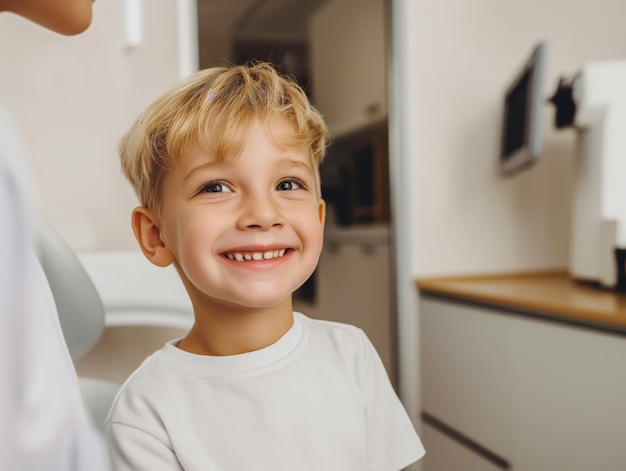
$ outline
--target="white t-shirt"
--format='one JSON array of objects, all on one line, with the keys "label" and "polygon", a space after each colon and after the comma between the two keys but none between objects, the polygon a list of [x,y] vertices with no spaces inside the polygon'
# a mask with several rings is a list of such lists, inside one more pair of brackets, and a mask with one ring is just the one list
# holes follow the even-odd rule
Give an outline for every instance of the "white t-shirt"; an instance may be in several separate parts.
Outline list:
[{"label": "white t-shirt", "polygon": [[360,329],[348,325],[311,319],[299,313],[294,313],[294,326],[274,344],[255,352],[223,357],[191,354],[176,347],[177,340],[170,342],[149,357],[127,381],[118,394],[106,423],[106,431],[114,470],[261,471],[365,471],[398,471],[422,457],[424,449],[407,414],[392,387],[382,363],[372,344]]},{"label": "white t-shirt", "polygon": [[108,469],[106,447],[103,439],[89,421],[83,406],[76,375],[61,329],[52,294],[43,271],[35,255],[32,243],[30,219],[33,196],[17,128],[4,104],[0,99],[0,384],[0,469],[15,471],[66,471],[75,470],[96,471]]}]

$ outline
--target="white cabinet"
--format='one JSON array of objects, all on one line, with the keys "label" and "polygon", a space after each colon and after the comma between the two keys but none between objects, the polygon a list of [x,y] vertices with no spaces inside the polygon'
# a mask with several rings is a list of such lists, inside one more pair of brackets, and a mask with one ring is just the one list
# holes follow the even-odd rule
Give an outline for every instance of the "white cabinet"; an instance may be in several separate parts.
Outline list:
[{"label": "white cabinet", "polygon": [[421,438],[427,447],[427,451],[422,464],[424,470],[431,471],[499,471],[501,468],[493,464],[479,455],[458,443],[436,429],[428,425],[424,425],[422,428]]},{"label": "white cabinet", "polygon": [[[451,301],[444,298],[427,297],[420,300],[423,404],[424,411],[508,461],[516,471],[559,470],[578,471],[624,471],[626,463],[626,335],[559,323],[508,311]],[[431,450],[425,437],[427,453],[438,455],[453,453],[453,446],[434,445]],[[423,471],[436,471],[441,468],[426,466]],[[434,455],[432,462],[441,459]]]},{"label": "white cabinet", "polygon": [[626,470],[626,377],[624,373],[626,361],[626,337],[544,322],[516,318],[511,320],[514,330],[512,356],[514,360],[512,380],[515,448],[513,458],[516,470],[561,469],[570,471],[583,470],[620,471]]},{"label": "white cabinet", "polygon": [[509,319],[466,306],[429,299],[422,299],[420,303],[420,324],[422,355],[422,392],[423,410],[479,443],[504,457],[510,456],[512,452],[512,395],[511,386],[512,360],[510,351],[512,331]]},{"label": "white cabinet", "polygon": [[385,0],[329,0],[311,17],[309,38],[312,76],[313,98],[316,106],[323,115],[332,134],[338,136],[346,134],[383,119],[387,116],[386,65],[386,21]]}]

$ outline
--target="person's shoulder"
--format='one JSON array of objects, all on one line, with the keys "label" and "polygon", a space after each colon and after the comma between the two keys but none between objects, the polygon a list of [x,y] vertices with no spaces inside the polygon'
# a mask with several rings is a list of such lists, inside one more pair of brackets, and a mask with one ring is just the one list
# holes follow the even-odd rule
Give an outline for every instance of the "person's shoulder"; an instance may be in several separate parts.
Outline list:
[{"label": "person's shoulder", "polygon": [[[0,172],[10,174],[11,179],[17,181],[25,191],[34,191],[34,187],[30,177],[30,168],[26,160],[26,153],[23,144],[20,130],[14,116],[6,105],[0,94]],[[5,180],[7,175],[2,175]]]},{"label": "person's shoulder", "polygon": [[296,313],[307,330],[327,335],[335,335],[346,336],[356,338],[361,338],[366,335],[362,329],[354,325],[335,321],[313,318],[301,313],[297,312]]},{"label": "person's shoulder", "polygon": [[363,330],[355,325],[334,321],[312,318],[298,312],[305,331],[311,339],[324,342],[335,348],[340,350],[345,353],[351,351],[356,354],[364,352],[368,350],[371,343]]}]

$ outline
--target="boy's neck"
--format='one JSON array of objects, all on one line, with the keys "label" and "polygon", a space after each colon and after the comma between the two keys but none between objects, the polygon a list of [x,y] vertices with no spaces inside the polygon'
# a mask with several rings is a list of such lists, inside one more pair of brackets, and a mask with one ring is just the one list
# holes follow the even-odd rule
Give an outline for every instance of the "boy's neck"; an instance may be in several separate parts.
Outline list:
[{"label": "boy's neck", "polygon": [[191,330],[178,344],[178,348],[191,353],[204,355],[221,356],[233,355],[255,351],[266,347],[274,343],[282,337],[293,325],[293,309],[290,297],[278,305],[267,308],[245,309],[224,308],[199,310],[195,308],[195,323]]}]

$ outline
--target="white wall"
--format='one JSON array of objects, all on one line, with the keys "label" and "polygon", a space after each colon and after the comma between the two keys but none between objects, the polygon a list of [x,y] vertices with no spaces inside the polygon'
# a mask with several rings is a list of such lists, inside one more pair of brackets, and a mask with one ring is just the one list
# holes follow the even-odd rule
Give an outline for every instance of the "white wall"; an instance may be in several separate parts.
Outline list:
[{"label": "white wall", "polygon": [[546,94],[551,96],[560,74],[572,75],[584,62],[626,58],[626,31],[623,20],[626,15],[626,2],[615,0],[531,0],[522,2],[510,0],[452,0],[443,2],[425,0],[417,3],[418,117],[415,125],[419,130],[415,183],[418,195],[412,203],[418,210],[409,216],[417,229],[418,248],[411,262],[413,277],[488,272],[514,271],[566,266],[569,252],[569,236],[575,134],[572,130],[556,131],[553,127],[553,107],[545,105],[544,156],[535,167],[512,178],[499,177],[496,168],[501,110],[504,90],[528,56],[535,41],[547,40],[548,50]]},{"label": "white wall", "polygon": [[94,3],[94,22],[87,32],[75,37],[60,36],[11,14],[0,14],[0,62],[2,69],[0,76],[0,93],[14,112],[21,126],[26,147],[31,157],[42,209],[72,246],[77,250],[99,250],[136,248],[130,228],[130,211],[136,204],[136,197],[121,173],[116,149],[120,138],[140,112],[155,98],[179,80],[179,61],[177,19],[177,2],[172,0],[150,0],[144,4],[143,45],[134,49],[125,49],[122,31],[123,17],[121,0],[107,0]]}]

